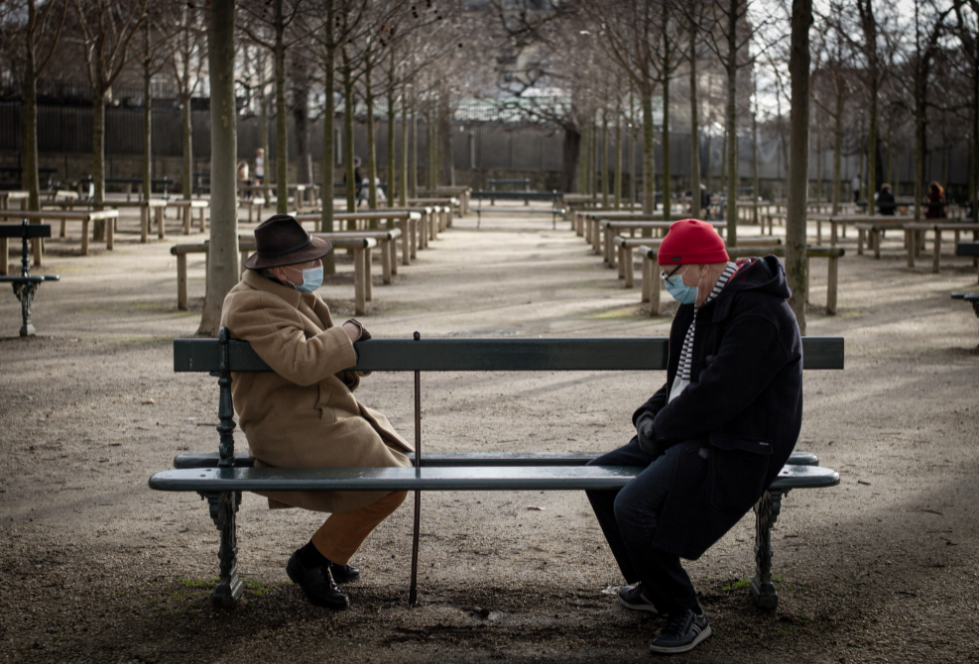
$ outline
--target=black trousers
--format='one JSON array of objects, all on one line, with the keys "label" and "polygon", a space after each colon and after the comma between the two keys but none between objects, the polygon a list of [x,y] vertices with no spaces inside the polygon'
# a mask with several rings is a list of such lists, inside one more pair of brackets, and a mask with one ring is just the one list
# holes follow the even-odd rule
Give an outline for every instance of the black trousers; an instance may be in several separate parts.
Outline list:
[{"label": "black trousers", "polygon": [[660,614],[671,614],[688,610],[701,611],[695,589],[680,562],[680,557],[652,547],[652,541],[682,447],[677,445],[655,459],[642,450],[637,439],[633,438],[628,444],[592,461],[589,465],[645,466],[646,470],[619,490],[586,492],[613,554],[627,583],[641,582],[644,594],[652,601]]}]

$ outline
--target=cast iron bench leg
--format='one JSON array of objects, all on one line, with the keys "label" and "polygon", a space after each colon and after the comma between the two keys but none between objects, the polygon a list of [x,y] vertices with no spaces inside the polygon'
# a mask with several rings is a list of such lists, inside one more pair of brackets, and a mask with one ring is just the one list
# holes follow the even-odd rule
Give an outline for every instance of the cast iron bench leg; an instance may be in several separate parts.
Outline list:
[{"label": "cast iron bench leg", "polygon": [[200,495],[209,502],[210,516],[221,533],[218,556],[219,560],[220,579],[211,596],[212,603],[216,608],[232,609],[243,592],[244,585],[237,571],[237,559],[236,516],[241,500],[241,492],[207,492]]},{"label": "cast iron bench leg", "polygon": [[780,512],[782,491],[767,491],[754,507],[756,515],[756,574],[751,583],[751,593],[758,608],[769,610],[777,609],[778,595],[771,578],[771,568],[773,554],[771,546],[771,532]]},{"label": "cast iron bench leg", "polygon": [[20,301],[22,306],[22,320],[23,324],[19,331],[20,337],[35,336],[36,332],[35,328],[32,323],[32,312],[31,307],[37,285],[29,282],[20,284],[13,284],[13,291]]}]

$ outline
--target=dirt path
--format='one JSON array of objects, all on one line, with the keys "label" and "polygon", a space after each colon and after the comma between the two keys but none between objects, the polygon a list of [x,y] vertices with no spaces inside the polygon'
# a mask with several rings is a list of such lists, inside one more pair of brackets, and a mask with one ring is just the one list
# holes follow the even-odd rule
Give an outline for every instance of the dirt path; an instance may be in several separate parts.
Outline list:
[{"label": "dirt path", "polygon": [[[182,450],[216,449],[216,386],[212,378],[173,374],[170,340],[195,333],[203,288],[203,260],[190,261],[192,312],[176,311],[175,264],[167,249],[183,236],[140,246],[134,217],[126,217],[112,254],[95,244],[90,258],[76,257],[78,242],[51,241],[45,271],[61,273],[63,282],[43,286],[35,304],[36,339],[18,339],[19,305],[9,292],[0,295],[0,633],[3,662],[334,662],[631,661],[648,659],[646,645],[660,621],[621,610],[603,589],[622,582],[583,494],[525,492],[424,495],[421,549],[422,607],[406,609],[411,513],[409,503],[378,529],[358,557],[364,579],[349,588],[352,609],[336,615],[308,605],[284,574],[285,559],[317,527],[318,515],[295,511],[269,513],[260,497],[246,495],[240,515],[240,566],[248,591],[234,613],[213,612],[206,601],[216,572],[217,533],[197,496],[150,492],[146,480]],[[843,475],[839,488],[790,494],[774,535],[780,606],[776,613],[757,613],[744,586],[753,571],[753,519],[747,518],[690,569],[716,634],[684,662],[976,662],[979,639],[979,479],[979,357],[976,319],[966,304],[949,301],[949,291],[976,288],[976,270],[964,259],[946,258],[940,275],[907,268],[895,245],[877,262],[849,251],[841,263],[839,315],[827,318],[817,307],[825,298],[825,264],[815,260],[808,334],[846,336],[846,372],[806,372],[806,417],[798,449],[810,450]],[[375,337],[440,336],[665,336],[672,315],[650,320],[638,301],[563,223],[554,232],[544,215],[524,218],[461,219],[387,287],[375,280],[373,312],[365,320]],[[424,428],[428,450],[606,450],[628,441],[631,412],[663,381],[663,375],[580,373],[566,374],[452,374],[423,377]],[[411,377],[387,374],[367,378],[358,396],[385,411],[402,431],[411,432]],[[340,270],[321,291],[340,320],[353,313],[351,263],[341,255]]]}]

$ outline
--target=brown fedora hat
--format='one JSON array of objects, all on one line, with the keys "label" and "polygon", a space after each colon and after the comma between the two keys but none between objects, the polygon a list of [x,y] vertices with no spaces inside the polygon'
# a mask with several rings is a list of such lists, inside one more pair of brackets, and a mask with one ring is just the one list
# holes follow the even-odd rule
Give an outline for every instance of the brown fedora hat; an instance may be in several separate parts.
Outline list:
[{"label": "brown fedora hat", "polygon": [[254,231],[257,251],[247,258],[244,265],[247,269],[256,270],[302,263],[322,258],[332,250],[332,245],[328,240],[310,235],[292,215],[276,214],[260,224]]}]

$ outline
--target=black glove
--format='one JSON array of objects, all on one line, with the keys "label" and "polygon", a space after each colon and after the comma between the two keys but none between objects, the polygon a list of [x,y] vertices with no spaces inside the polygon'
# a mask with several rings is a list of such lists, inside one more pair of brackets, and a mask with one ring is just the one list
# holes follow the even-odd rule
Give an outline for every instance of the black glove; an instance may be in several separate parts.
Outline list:
[{"label": "black glove", "polygon": [[642,450],[646,453],[652,456],[656,456],[660,452],[656,448],[654,442],[653,422],[655,417],[650,413],[646,412],[637,419],[636,425],[638,441]]}]

